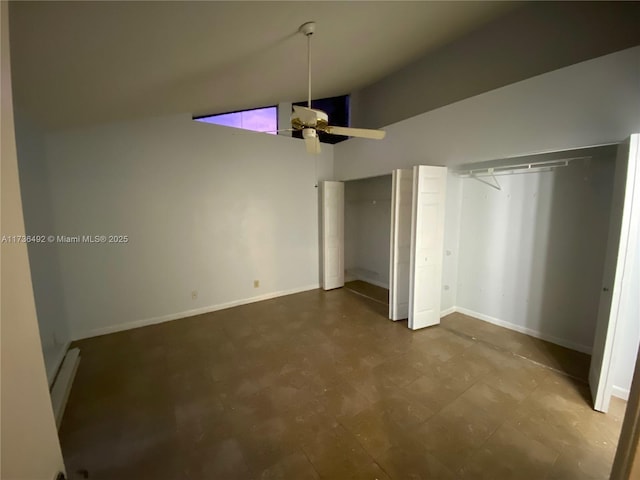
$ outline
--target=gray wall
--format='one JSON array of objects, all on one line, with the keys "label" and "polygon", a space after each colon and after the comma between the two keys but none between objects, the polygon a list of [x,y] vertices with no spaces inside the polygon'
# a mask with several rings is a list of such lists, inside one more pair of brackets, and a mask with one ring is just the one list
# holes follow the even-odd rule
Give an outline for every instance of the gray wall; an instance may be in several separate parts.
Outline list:
[{"label": "gray wall", "polygon": [[456,41],[425,56],[413,63],[373,84],[351,94],[351,119],[353,126],[379,128],[439,107],[553,70],[640,44],[640,2],[535,2],[523,6]]},{"label": "gray wall", "polygon": [[128,235],[126,243],[58,244],[63,286],[71,338],[77,339],[194,315],[318,286],[318,253],[317,179],[332,178],[333,146],[324,144],[320,156],[309,156],[300,139],[249,132],[239,136],[236,129],[193,121],[187,114],[49,133],[44,140],[56,235]]},{"label": "gray wall", "polygon": [[631,134],[640,131],[640,46],[570,66],[469,98],[422,114],[386,127],[386,137],[382,141],[354,138],[335,145],[335,179],[346,180],[388,174],[395,168],[407,168],[418,164],[451,166],[550,151],[563,151],[586,146],[620,142]]},{"label": "gray wall", "polygon": [[[38,322],[47,373],[50,384],[60,361],[64,356],[70,338],[61,280],[58,246],[54,243],[28,243],[28,253]],[[48,171],[45,156],[44,134],[36,125],[17,113],[15,126],[20,182],[26,235],[47,236],[54,232],[53,223],[52,201]]]}]

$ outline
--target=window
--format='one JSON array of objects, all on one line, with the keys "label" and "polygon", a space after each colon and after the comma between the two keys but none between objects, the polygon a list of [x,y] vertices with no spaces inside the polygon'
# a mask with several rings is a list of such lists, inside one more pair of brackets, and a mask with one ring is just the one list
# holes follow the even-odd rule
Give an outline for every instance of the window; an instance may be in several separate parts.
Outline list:
[{"label": "window", "polygon": [[197,121],[219,125],[267,133],[276,134],[278,111],[277,106],[269,107],[222,114],[199,117],[193,119]]},{"label": "window", "polygon": [[[198,117],[193,117],[195,121],[273,134],[277,134],[278,126],[278,106],[267,107]],[[312,100],[312,108],[318,109],[327,113],[330,125],[349,127],[349,95],[335,97]],[[324,143],[334,144],[347,139],[349,137],[337,135],[330,135],[323,132],[318,132],[319,140]],[[302,131],[293,131],[292,136],[296,138],[302,138]],[[297,102],[292,105],[307,106],[307,102]]]}]

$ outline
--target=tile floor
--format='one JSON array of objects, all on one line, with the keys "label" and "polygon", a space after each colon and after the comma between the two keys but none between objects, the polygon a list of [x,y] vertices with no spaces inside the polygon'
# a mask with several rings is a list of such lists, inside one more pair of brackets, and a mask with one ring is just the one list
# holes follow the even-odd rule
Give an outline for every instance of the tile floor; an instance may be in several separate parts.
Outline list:
[{"label": "tile floor", "polygon": [[345,288],[370,299],[385,304],[388,308],[389,300],[389,290],[361,280],[353,280],[345,283]]},{"label": "tile floor", "polygon": [[70,479],[320,479],[608,479],[625,405],[616,399],[608,416],[592,411],[588,389],[581,379],[589,357],[458,314],[447,316],[439,326],[411,333],[404,322],[391,322],[386,318],[387,308],[381,301],[372,301],[345,288],[328,292],[316,290],[208,314],[77,342],[82,358],[59,434]]}]

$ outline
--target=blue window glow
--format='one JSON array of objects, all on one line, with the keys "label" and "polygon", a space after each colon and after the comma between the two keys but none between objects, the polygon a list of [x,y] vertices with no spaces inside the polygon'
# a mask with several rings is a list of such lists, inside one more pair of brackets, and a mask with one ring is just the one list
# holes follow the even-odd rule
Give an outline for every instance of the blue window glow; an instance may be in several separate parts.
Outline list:
[{"label": "blue window glow", "polygon": [[207,123],[267,133],[276,134],[277,126],[277,106],[223,114],[196,118],[194,120]]}]

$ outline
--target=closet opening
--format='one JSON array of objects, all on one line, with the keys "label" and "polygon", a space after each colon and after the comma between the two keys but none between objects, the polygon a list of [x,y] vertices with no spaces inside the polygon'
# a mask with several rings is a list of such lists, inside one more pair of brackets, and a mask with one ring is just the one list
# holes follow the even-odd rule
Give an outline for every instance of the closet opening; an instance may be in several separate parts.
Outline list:
[{"label": "closet opening", "polygon": [[384,175],[375,177],[346,181],[344,197],[344,252],[345,288],[382,306],[380,312],[386,319],[389,302],[390,221],[391,217],[392,175]]}]

